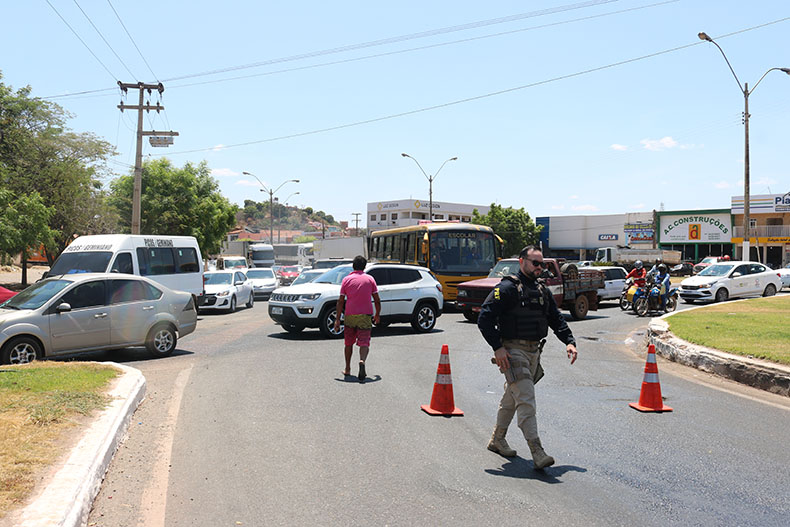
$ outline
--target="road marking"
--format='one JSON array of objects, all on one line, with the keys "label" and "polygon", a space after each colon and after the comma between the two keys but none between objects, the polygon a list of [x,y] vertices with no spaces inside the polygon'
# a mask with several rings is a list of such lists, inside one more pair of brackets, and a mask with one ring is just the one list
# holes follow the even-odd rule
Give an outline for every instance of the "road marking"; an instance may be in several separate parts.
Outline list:
[{"label": "road marking", "polygon": [[170,466],[175,430],[184,390],[192,370],[192,364],[189,367],[179,372],[176,377],[172,394],[167,410],[165,422],[161,426],[162,433],[158,443],[155,448],[155,458],[151,477],[142,494],[140,505],[139,527],[164,527]]}]

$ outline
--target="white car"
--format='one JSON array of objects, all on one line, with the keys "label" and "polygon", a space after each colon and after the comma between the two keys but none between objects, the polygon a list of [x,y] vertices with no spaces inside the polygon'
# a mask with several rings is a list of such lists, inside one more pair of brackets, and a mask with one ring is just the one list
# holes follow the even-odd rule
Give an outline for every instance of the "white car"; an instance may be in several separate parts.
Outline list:
[{"label": "white car", "polygon": [[780,289],[782,283],[777,272],[758,262],[742,261],[729,261],[712,264],[698,274],[682,281],[678,293],[685,302],[690,303],[699,300],[713,300],[718,302],[725,301],[729,298],[755,296],[772,296]]},{"label": "white car", "polygon": [[205,302],[200,306],[200,311],[215,310],[226,310],[231,313],[236,311],[238,303],[246,303],[246,307],[251,308],[254,303],[254,295],[252,283],[242,271],[236,270],[221,270],[204,273]]},{"label": "white car", "polygon": [[[417,332],[431,332],[443,310],[442,286],[427,268],[403,264],[380,263],[367,265],[365,272],[373,276],[376,281],[381,302],[381,318],[379,326],[383,327],[395,322],[409,322]],[[307,327],[320,329],[324,336],[332,338],[341,337],[344,329],[342,325],[339,331],[335,332],[336,307],[342,281],[352,270],[352,265],[342,265],[329,270],[311,282],[275,290],[270,297],[268,311],[273,321],[291,333],[298,333]]]},{"label": "white car", "polygon": [[279,281],[271,268],[252,268],[246,271],[246,275],[252,284],[255,297],[262,296],[268,298],[274,290],[280,286]]},{"label": "white car", "polygon": [[781,280],[782,287],[790,287],[790,264],[784,267],[777,270]]},{"label": "white car", "polygon": [[626,280],[627,273],[624,267],[608,266],[595,266],[594,269],[604,272],[605,287],[598,290],[598,298],[599,302],[603,300],[617,299],[621,296]]}]

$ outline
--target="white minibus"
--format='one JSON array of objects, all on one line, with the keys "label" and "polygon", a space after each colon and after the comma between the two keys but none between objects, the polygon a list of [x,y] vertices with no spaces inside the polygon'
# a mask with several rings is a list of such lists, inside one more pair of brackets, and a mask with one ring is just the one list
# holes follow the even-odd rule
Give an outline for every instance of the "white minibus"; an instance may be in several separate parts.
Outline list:
[{"label": "white minibus", "polygon": [[173,290],[189,292],[195,296],[198,306],[202,303],[204,291],[201,252],[196,239],[190,236],[135,235],[119,234],[81,236],[75,239],[61,254],[48,272],[47,276],[77,273],[106,272],[141,275],[160,283]]}]

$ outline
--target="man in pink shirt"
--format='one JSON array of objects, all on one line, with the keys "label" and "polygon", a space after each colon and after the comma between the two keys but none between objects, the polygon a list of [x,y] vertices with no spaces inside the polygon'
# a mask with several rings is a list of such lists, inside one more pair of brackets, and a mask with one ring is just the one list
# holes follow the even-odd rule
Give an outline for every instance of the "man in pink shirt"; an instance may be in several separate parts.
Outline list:
[{"label": "man in pink shirt", "polygon": [[[344,376],[349,376],[351,359],[355,342],[360,348],[360,355],[358,379],[361,384],[366,379],[365,361],[369,352],[370,340],[370,335],[373,323],[379,324],[380,320],[381,305],[375,278],[363,272],[368,261],[360,255],[355,257],[352,263],[353,271],[343,279],[339,297],[336,308],[335,331],[339,331],[341,316],[345,308],[344,325],[344,338],[345,368],[342,372]],[[375,305],[375,315],[373,318],[373,307],[371,303],[371,296]]]}]

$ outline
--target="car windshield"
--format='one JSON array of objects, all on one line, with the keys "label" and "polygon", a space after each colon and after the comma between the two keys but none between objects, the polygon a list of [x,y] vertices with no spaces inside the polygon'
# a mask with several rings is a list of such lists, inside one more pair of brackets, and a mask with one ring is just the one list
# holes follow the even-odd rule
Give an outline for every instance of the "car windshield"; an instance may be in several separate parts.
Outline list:
[{"label": "car windshield", "polygon": [[280,269],[281,274],[282,273],[298,273],[300,269],[296,266],[285,266]]},{"label": "car windshield", "polygon": [[322,261],[319,260],[314,263],[313,267],[316,269],[328,269],[333,268],[342,264],[351,263],[350,261],[338,260],[340,261],[334,261],[330,260]]},{"label": "car windshield", "polygon": [[699,273],[698,276],[724,276],[732,270],[734,266],[731,264],[716,264],[712,265]]},{"label": "car windshield", "polygon": [[519,269],[519,261],[499,261],[491,271],[488,276],[490,278],[499,278],[503,277],[507,275],[514,275],[518,273]]},{"label": "car windshield", "polygon": [[336,267],[327,271],[315,280],[316,283],[326,283],[340,285],[342,281],[352,270],[352,266],[348,265]]},{"label": "car windshield", "polygon": [[4,302],[0,307],[7,309],[15,309],[19,310],[28,309],[36,309],[40,307],[58,293],[73,282],[66,280],[49,279],[37,283],[31,286]]},{"label": "car windshield", "polygon": [[715,257],[706,257],[700,262],[703,263],[712,264],[717,262],[717,258]]},{"label": "car windshield", "polygon": [[246,272],[248,278],[253,279],[274,279],[274,274],[271,269],[251,269]]},{"label": "car windshield", "polygon": [[65,252],[61,254],[48,273],[51,276],[79,273],[98,273],[105,272],[113,253],[111,252],[100,252]]},{"label": "car windshield", "polygon": [[243,268],[247,267],[247,263],[246,259],[242,258],[224,258],[224,262],[225,268],[229,269],[236,268]]},{"label": "car windshield", "polygon": [[232,283],[232,273],[204,273],[204,283],[207,285],[227,285]]},{"label": "car windshield", "polygon": [[314,281],[318,277],[325,273],[322,269],[318,271],[310,271],[302,272],[294,281],[292,285],[297,285],[303,283],[308,283]]}]

